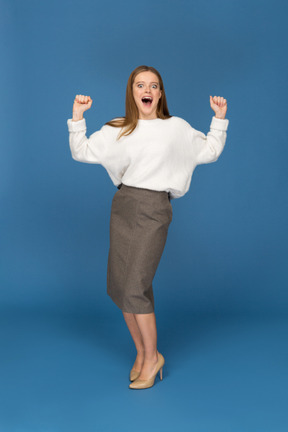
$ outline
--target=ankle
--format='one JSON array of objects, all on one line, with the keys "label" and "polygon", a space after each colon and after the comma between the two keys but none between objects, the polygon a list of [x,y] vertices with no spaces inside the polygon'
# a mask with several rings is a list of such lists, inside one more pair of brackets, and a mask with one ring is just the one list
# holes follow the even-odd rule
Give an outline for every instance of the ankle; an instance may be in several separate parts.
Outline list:
[{"label": "ankle", "polygon": [[146,352],[145,355],[145,361],[150,362],[148,363],[153,362],[157,362],[158,360],[158,351],[149,353]]}]

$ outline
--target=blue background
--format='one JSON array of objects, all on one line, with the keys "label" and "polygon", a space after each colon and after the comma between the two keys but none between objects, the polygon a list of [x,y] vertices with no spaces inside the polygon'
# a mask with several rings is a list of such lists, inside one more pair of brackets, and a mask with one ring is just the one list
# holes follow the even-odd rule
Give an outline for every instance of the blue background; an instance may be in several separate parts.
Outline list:
[{"label": "blue background", "polygon": [[[287,431],[288,422],[283,403],[287,395],[287,240],[288,194],[286,117],[287,113],[287,5],[285,1],[212,0],[124,1],[1,1],[1,135],[0,182],[1,215],[1,289],[0,293],[2,368],[0,431],[86,431],[145,430],[152,425],[157,431],[174,431],[179,427],[184,431]],[[125,86],[132,70],[142,64],[156,67],[163,78],[170,114],[182,117],[198,130],[208,133],[213,114],[208,95],[227,98],[229,123],[225,149],[216,163],[198,166],[194,172],[189,192],[183,198],[172,200],[173,218],[164,252],[154,280],[155,309],[158,328],[158,348],[166,359],[162,382],[143,392],[128,390],[128,374],[136,353],[121,312],[106,294],[106,272],[109,244],[109,222],[112,198],[117,189],[102,166],[80,163],[73,160],[69,149],[67,119],[72,117],[72,104],[76,94],[87,94],[93,98],[93,106],[85,115],[89,136],[113,117],[125,115]]]}]

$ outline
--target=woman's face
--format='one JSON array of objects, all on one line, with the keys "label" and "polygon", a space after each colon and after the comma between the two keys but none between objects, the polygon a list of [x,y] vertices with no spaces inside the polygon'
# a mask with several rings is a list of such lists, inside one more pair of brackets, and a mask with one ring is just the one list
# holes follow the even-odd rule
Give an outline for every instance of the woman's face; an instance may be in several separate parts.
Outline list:
[{"label": "woman's face", "polygon": [[157,118],[156,110],[157,108],[158,102],[163,92],[160,89],[160,84],[157,75],[150,71],[145,71],[137,74],[134,80],[133,87],[133,94],[135,102],[138,108],[139,115],[139,119],[144,119],[148,120]]}]

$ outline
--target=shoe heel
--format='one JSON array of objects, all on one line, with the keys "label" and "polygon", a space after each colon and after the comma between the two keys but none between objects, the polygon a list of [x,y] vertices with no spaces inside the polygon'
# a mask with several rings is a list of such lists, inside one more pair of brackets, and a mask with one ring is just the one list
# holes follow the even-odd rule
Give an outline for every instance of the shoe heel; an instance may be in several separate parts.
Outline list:
[{"label": "shoe heel", "polygon": [[163,371],[163,367],[161,367],[160,370],[160,380],[164,379],[163,378],[163,374],[162,376]]}]

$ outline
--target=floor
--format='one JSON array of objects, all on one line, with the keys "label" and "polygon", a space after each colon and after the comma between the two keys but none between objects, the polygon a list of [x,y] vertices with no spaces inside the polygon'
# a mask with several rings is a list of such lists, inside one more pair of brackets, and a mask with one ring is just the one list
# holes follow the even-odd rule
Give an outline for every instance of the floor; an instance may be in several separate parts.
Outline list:
[{"label": "floor", "polygon": [[157,312],[158,349],[165,357],[162,382],[157,375],[154,387],[144,390],[129,390],[129,372],[135,358],[136,351],[120,310],[114,306],[107,311],[90,308],[79,310],[75,307],[63,309],[23,308],[7,308],[1,311],[0,326],[0,432],[68,432],[147,431],[168,432],[172,431],[223,432],[288,432],[287,390],[288,378],[288,348],[287,343],[288,317],[282,314],[209,313],[191,312],[188,308],[175,315],[164,309]]}]

